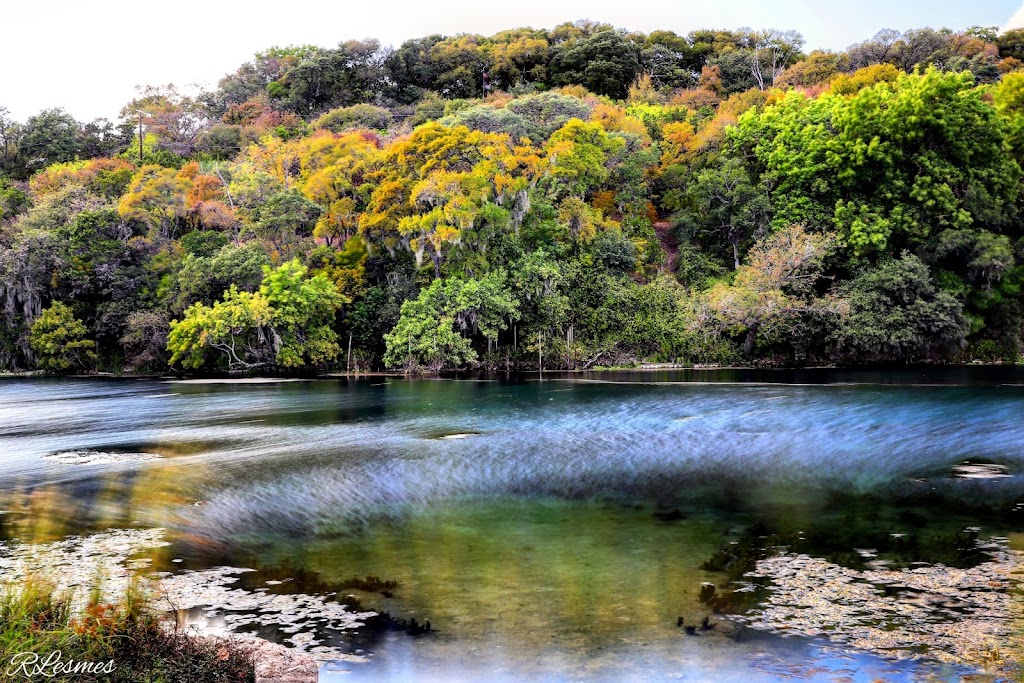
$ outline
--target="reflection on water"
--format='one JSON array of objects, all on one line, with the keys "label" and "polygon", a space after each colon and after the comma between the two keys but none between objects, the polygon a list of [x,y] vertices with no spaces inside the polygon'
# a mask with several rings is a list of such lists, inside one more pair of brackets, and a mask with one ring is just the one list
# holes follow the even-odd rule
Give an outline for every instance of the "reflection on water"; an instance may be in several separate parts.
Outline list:
[{"label": "reflection on water", "polygon": [[[223,563],[259,568],[261,580],[301,580],[393,617],[389,626],[338,645],[367,656],[367,664],[345,664],[344,679],[515,677],[637,679],[656,677],[835,680],[958,678],[924,648],[916,661],[887,661],[876,651],[835,647],[836,643],[758,633],[714,611],[747,610],[766,594],[730,594],[730,585],[780,545],[857,577],[880,561],[887,572],[941,564],[968,569],[990,561],[985,542],[1021,530],[1024,452],[1024,374],[1012,367],[873,375],[832,371],[684,373],[619,373],[545,377],[545,381],[334,381],[246,384],[143,381],[0,381],[0,489],[7,489],[0,530],[30,541],[110,526],[165,526],[175,530],[175,545],[155,557],[163,569],[198,569]],[[350,580],[367,577],[399,582],[387,595]],[[398,627],[413,620],[433,625],[429,633],[411,636]],[[701,600],[701,583],[716,584],[715,598]],[[102,454],[76,460],[53,456],[68,453]]]}]

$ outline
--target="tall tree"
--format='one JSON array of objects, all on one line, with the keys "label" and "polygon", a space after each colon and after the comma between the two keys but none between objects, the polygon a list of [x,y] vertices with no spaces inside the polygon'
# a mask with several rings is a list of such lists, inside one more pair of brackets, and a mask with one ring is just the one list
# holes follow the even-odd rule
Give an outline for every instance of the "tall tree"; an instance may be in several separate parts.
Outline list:
[{"label": "tall tree", "polygon": [[56,108],[47,110],[29,118],[21,129],[17,144],[18,164],[24,174],[30,174],[51,164],[75,160],[81,152],[80,143],[81,128],[79,123],[69,114],[62,109]]},{"label": "tall tree", "polygon": [[603,31],[592,36],[568,42],[557,47],[553,53],[549,68],[551,82],[556,85],[579,84],[596,93],[618,99],[625,99],[629,84],[633,82],[640,70],[641,48],[616,31]]}]

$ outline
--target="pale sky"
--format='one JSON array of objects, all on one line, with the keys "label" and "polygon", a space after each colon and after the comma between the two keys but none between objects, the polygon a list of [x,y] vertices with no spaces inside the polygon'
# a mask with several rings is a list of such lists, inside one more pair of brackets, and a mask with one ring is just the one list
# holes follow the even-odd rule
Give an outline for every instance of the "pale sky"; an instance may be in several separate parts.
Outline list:
[{"label": "pale sky", "polygon": [[925,27],[961,29],[974,25],[1003,27],[1024,26],[1023,0],[861,0],[841,3],[828,0],[509,0],[503,2],[440,0],[392,0],[353,3],[346,0],[264,3],[233,0],[176,0],[162,3],[131,0],[6,0],[0,16],[0,104],[21,121],[45,108],[62,106],[83,122],[101,116],[116,119],[119,108],[134,97],[136,85],[204,83],[211,86],[257,52],[273,45],[310,44],[333,46],[346,39],[372,37],[396,46],[406,39],[436,33],[470,32],[490,35],[502,29],[527,26],[550,28],[560,23],[586,18],[640,31],[667,29],[682,34],[701,28],[771,27],[801,31],[809,48],[841,49],[871,36],[882,28],[904,29]]}]

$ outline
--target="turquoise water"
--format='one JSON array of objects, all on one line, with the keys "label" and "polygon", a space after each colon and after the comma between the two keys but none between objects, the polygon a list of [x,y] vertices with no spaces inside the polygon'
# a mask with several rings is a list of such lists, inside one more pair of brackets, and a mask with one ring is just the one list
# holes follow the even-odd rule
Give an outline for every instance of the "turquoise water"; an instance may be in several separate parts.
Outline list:
[{"label": "turquoise water", "polygon": [[[973,368],[926,372],[862,373],[840,371],[597,373],[587,375],[414,381],[397,378],[254,383],[198,383],[156,380],[0,380],[0,486],[9,501],[4,533],[45,537],[109,526],[166,526],[178,539],[172,553],[191,568],[227,563],[252,566],[295,585],[354,596],[368,609],[386,611],[397,620],[431,621],[431,632],[415,636],[396,629],[333,636],[338,646],[368,660],[334,665],[347,673],[322,673],[323,680],[547,679],[820,680],[956,680],[974,665],[956,669],[925,652],[919,660],[893,661],[882,652],[752,630],[728,618],[754,605],[737,599],[718,605],[699,599],[702,581],[726,591],[738,565],[723,566],[720,553],[771,533],[771,542],[854,569],[864,569],[858,548],[871,547],[897,567],[919,563],[971,567],[987,559],[972,543],[994,536],[1014,538],[1021,527],[1024,373],[1014,368]],[[398,584],[387,592],[341,587],[352,577],[378,577]],[[86,464],[60,454],[147,454],[157,459],[101,458]],[[689,635],[677,623],[693,624],[708,616],[712,628]]]}]

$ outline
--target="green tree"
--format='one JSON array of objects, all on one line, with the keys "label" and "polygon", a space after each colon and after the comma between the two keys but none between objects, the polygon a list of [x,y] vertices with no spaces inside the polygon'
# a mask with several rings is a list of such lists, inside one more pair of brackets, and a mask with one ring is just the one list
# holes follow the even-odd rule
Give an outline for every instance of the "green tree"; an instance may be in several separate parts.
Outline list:
[{"label": "green tree", "polygon": [[569,196],[582,198],[596,190],[609,176],[607,162],[609,155],[621,150],[625,144],[622,138],[609,136],[599,123],[584,122],[578,119],[572,119],[552,134],[544,148],[548,158],[547,180],[552,198],[557,200]]},{"label": "green tree", "polygon": [[59,373],[87,369],[93,367],[97,358],[95,351],[95,342],[86,338],[87,330],[83,322],[77,319],[70,308],[59,301],[54,301],[49,308],[44,309],[31,326],[29,341],[31,348],[36,355],[37,366],[45,371]]},{"label": "green tree", "polygon": [[385,108],[365,103],[360,103],[345,107],[334,109],[322,115],[310,124],[313,129],[326,129],[332,132],[337,133],[350,128],[365,128],[381,130],[385,130],[390,127],[393,119],[391,112]]},{"label": "green tree", "polygon": [[712,166],[698,173],[695,181],[688,186],[689,204],[677,217],[688,233],[699,238],[710,238],[711,243],[724,241],[731,247],[734,269],[739,270],[741,247],[758,235],[763,233],[770,221],[770,204],[767,190],[752,183],[746,170],[738,160],[726,158],[723,163]]},{"label": "green tree", "polygon": [[1024,28],[1016,28],[1007,31],[997,37],[996,41],[999,51],[1000,57],[1007,58],[1013,58],[1024,62]]},{"label": "green tree", "polygon": [[229,369],[250,369],[275,363],[292,368],[331,363],[340,352],[336,333],[333,329],[334,313],[346,301],[323,273],[307,279],[307,268],[294,259],[275,269],[265,268],[263,281],[258,292],[243,292],[232,285],[221,300],[210,306],[198,302],[187,309],[182,321],[171,321],[167,348],[171,353],[170,364],[180,363],[184,368],[199,369],[210,361],[209,351],[217,351]]},{"label": "green tree", "polygon": [[30,202],[27,194],[15,186],[6,178],[0,177],[0,222],[13,217],[17,215],[28,208]]},{"label": "green tree", "polygon": [[321,207],[295,190],[287,190],[273,195],[255,209],[256,219],[253,224],[256,235],[271,242],[278,251],[290,253],[297,239],[311,237],[314,226],[322,211]]},{"label": "green tree", "polygon": [[62,109],[57,108],[46,110],[29,118],[21,130],[17,145],[19,164],[26,175],[52,164],[74,160],[80,154],[80,124],[69,114]]},{"label": "green tree", "polygon": [[385,336],[386,350],[384,361],[388,367],[425,368],[434,372],[450,368],[460,368],[476,360],[477,355],[472,346],[471,336],[478,334],[487,339],[495,340],[500,332],[507,329],[509,320],[518,317],[518,308],[508,289],[504,272],[495,271],[479,279],[465,281],[455,278],[433,280],[430,287],[421,291],[418,297],[403,304],[399,321],[393,330]]},{"label": "green tree", "polygon": [[172,367],[179,362],[184,369],[200,369],[209,362],[211,350],[220,353],[229,370],[248,369],[268,365],[274,360],[274,338],[271,326],[272,312],[266,299],[258,293],[240,292],[233,285],[224,295],[223,299],[210,306],[197,302],[188,308],[183,319],[171,321],[166,349],[171,353],[169,363]]},{"label": "green tree", "polygon": [[776,227],[796,223],[836,226],[843,241],[859,254],[923,244],[942,230],[975,227],[1006,228],[1014,217],[1021,169],[1006,152],[1006,132],[993,106],[986,101],[969,73],[944,73],[931,68],[921,75],[902,75],[893,83],[881,82],[861,90],[849,98],[828,94],[812,100],[794,92],[777,105],[744,113],[731,137],[740,151],[753,151],[763,178],[772,185]]},{"label": "green tree", "polygon": [[607,30],[585,38],[569,41],[555,49],[549,67],[551,82],[556,85],[580,84],[595,93],[618,99],[625,99],[628,87],[640,71],[641,48],[617,31]]},{"label": "green tree", "polygon": [[335,313],[347,300],[337,290],[334,284],[323,274],[307,277],[308,269],[296,259],[285,263],[276,269],[264,268],[265,277],[259,291],[271,308],[276,362],[287,367],[299,367],[305,365],[322,365],[333,361],[340,352],[337,336],[332,327]]},{"label": "green tree", "polygon": [[908,362],[941,359],[947,354],[963,347],[970,327],[962,313],[962,306],[953,295],[936,287],[926,266],[914,255],[904,251],[900,259],[887,260],[875,268],[866,270],[847,285],[845,294],[850,306],[850,315],[842,320],[830,338],[836,356],[849,362]]}]

